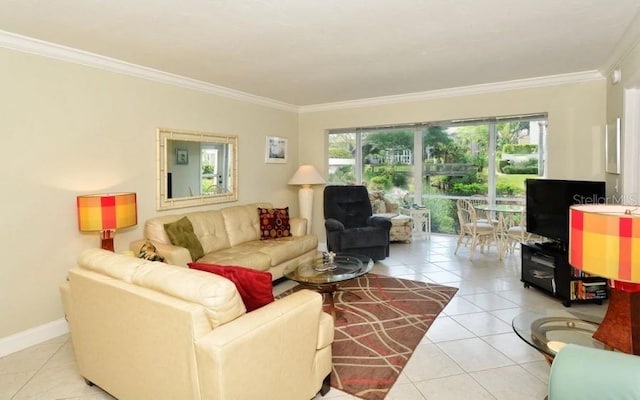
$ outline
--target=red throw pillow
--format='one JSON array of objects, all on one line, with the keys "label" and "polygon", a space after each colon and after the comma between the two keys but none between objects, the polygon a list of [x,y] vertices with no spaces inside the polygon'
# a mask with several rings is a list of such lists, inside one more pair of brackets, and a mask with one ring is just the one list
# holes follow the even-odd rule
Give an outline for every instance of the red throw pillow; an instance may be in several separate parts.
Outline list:
[{"label": "red throw pillow", "polygon": [[288,207],[283,208],[258,208],[261,234],[261,240],[266,240],[292,236],[290,229],[290,223],[288,211]]},{"label": "red throw pillow", "polygon": [[274,301],[272,282],[272,276],[270,272],[265,272],[239,266],[224,266],[212,264],[200,263],[187,263],[190,268],[213,273],[224,277],[230,280],[235,284],[248,312],[261,307]]}]

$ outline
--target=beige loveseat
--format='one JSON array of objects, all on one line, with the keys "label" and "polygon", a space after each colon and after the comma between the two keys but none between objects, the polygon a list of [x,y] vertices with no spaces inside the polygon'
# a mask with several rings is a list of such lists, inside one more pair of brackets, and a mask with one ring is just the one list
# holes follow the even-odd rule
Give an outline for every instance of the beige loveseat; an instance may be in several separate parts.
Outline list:
[{"label": "beige loveseat", "polygon": [[79,372],[89,382],[97,385],[120,400],[234,400],[247,399],[300,400],[313,398],[318,391],[327,392],[331,367],[331,344],[333,340],[333,319],[322,311],[322,295],[308,290],[301,290],[247,313],[233,282],[214,274],[118,254],[99,249],[84,251],[78,259],[78,266],[69,271],[68,281],[61,285],[61,292]]},{"label": "beige loveseat", "polygon": [[[316,235],[306,235],[306,218],[290,218],[292,236],[273,240],[260,240],[260,226],[257,208],[274,208],[270,203],[252,203],[250,204],[226,207],[218,210],[202,211],[156,217],[146,221],[144,228],[144,237],[152,242],[160,255],[164,257],[168,263],[185,267],[193,261],[223,265],[237,265],[270,272],[273,280],[281,278],[286,267],[297,264],[302,260],[313,257],[317,253],[318,240]],[[195,234],[202,245],[205,255],[197,260],[192,260],[189,251],[185,248],[172,245],[163,225],[179,220],[185,216],[190,220]],[[130,244],[130,249],[137,255],[145,239],[135,241]]]}]

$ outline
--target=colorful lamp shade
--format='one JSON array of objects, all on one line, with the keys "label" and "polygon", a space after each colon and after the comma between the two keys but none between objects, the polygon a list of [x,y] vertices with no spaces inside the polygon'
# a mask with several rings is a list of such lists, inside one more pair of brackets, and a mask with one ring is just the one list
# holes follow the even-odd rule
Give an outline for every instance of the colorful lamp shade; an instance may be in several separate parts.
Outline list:
[{"label": "colorful lamp shade", "polygon": [[116,229],[133,226],[137,224],[137,201],[135,193],[117,193],[113,194],[95,194],[78,196],[77,201],[78,223],[79,230],[83,232],[90,232],[97,231],[101,232],[102,248],[113,251],[113,238]]},{"label": "colorful lamp shade", "polygon": [[640,354],[640,285],[636,284],[640,282],[640,213],[635,213],[637,206],[599,205],[577,205],[570,208],[569,262],[574,268],[592,274],[611,279],[610,300],[605,318],[593,337],[614,349],[634,354]]}]

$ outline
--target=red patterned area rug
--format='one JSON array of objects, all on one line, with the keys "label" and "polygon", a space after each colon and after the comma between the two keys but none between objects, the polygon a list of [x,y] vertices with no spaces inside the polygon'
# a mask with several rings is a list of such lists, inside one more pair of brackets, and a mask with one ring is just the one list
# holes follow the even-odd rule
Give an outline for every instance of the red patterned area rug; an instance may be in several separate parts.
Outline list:
[{"label": "red patterned area rug", "polygon": [[334,295],[336,312],[335,329],[335,338],[332,349],[333,355],[332,386],[350,394],[366,400],[380,400],[384,399],[433,321],[448,303],[456,292],[457,288],[390,277],[370,273],[357,279],[344,283]]}]

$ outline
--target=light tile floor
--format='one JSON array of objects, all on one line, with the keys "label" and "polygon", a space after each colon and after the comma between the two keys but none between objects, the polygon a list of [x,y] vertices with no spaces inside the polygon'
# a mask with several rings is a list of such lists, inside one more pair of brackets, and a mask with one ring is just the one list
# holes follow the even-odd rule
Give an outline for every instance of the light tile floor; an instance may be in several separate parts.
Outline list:
[{"label": "light tile floor", "polygon": [[[452,236],[432,235],[431,240],[417,239],[411,244],[392,244],[390,257],[376,264],[373,272],[404,278],[453,286],[460,288],[456,295],[433,324],[411,358],[386,400],[474,400],[478,399],[503,400],[542,400],[546,394],[549,368],[541,355],[518,338],[511,329],[511,321],[514,316],[526,310],[565,309],[559,301],[535,289],[524,289],[520,279],[520,256],[518,251],[499,262],[495,251],[484,254],[476,253],[474,260],[470,262],[468,249],[463,248],[454,256],[455,240]],[[69,335],[59,337],[10,355],[0,358],[0,399],[15,400],[96,400],[113,398],[98,388],[87,386],[77,372]],[[607,307],[591,304],[573,304],[570,310],[602,315]],[[357,399],[334,388],[323,399],[338,400]],[[292,285],[287,281],[274,288],[278,293]]]}]

